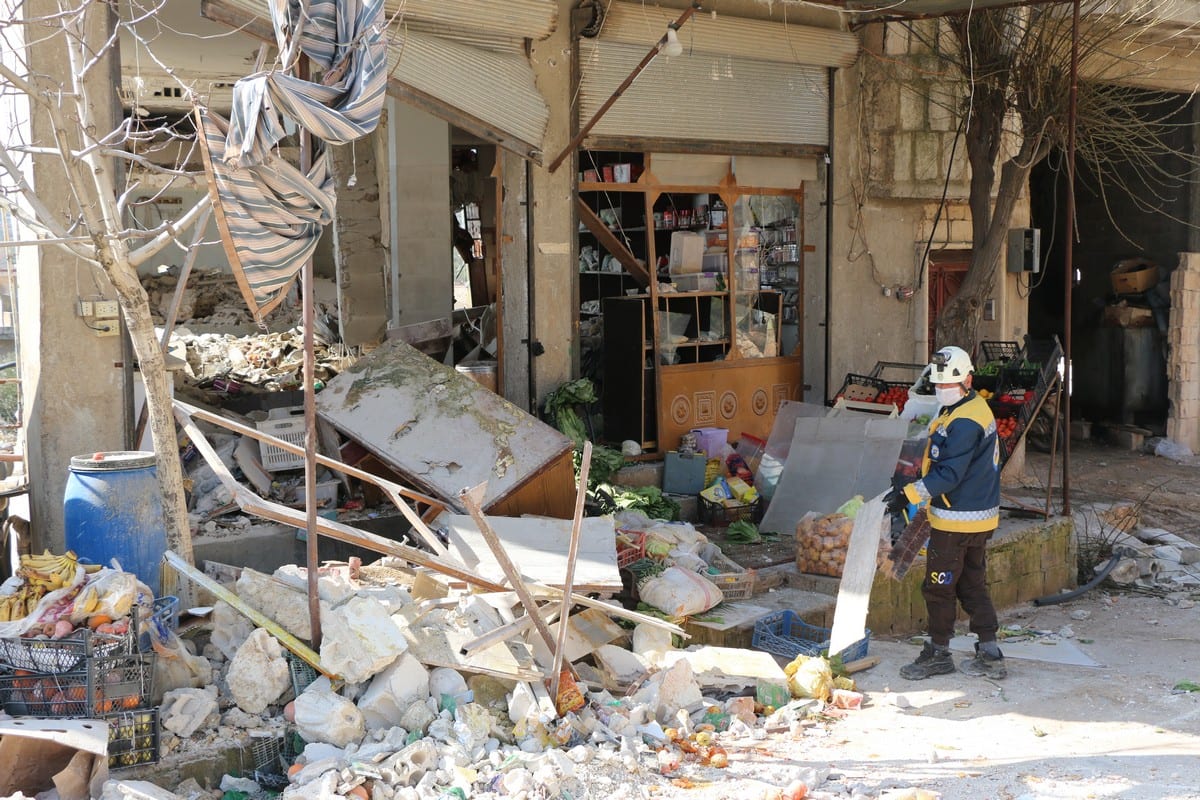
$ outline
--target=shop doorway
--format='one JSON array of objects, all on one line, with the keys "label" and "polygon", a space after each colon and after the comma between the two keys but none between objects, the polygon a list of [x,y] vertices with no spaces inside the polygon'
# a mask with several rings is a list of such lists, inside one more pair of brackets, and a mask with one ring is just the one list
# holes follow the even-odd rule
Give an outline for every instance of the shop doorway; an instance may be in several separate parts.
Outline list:
[{"label": "shop doorway", "polygon": [[472,138],[467,132],[455,129],[452,135],[450,185],[451,266],[453,291],[452,322],[457,334],[453,342],[453,359],[456,366],[493,390],[499,392],[501,364],[500,331],[500,253],[498,238],[501,208],[498,175],[497,147]]},{"label": "shop doorway", "polygon": [[[928,293],[928,322],[927,341],[931,351],[936,340],[936,327],[941,311],[960,289],[970,264],[972,251],[968,249],[956,250],[937,250],[930,254]],[[924,356],[929,357],[928,351]]]}]

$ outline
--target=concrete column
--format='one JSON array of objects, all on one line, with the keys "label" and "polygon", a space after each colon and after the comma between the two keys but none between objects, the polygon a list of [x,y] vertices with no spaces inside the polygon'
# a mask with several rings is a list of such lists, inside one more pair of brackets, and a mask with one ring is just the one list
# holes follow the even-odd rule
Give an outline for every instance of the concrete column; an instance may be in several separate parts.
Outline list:
[{"label": "concrete column", "polygon": [[332,166],[337,188],[337,212],[332,225],[333,250],[337,287],[339,318],[343,340],[349,346],[376,343],[384,338],[387,322],[387,298],[385,278],[387,259],[382,243],[382,222],[380,214],[380,183],[377,171],[376,142],[380,135],[376,132],[351,145],[333,147]]},{"label": "concrete column", "polygon": [[453,308],[453,288],[450,211],[450,135],[448,123],[409,105],[392,103],[390,118],[394,134],[391,169],[394,189],[391,200],[394,247],[398,260],[399,324],[406,325],[449,316]]},{"label": "concrete column", "polygon": [[1168,333],[1169,353],[1167,368],[1169,409],[1167,424],[1167,438],[1191,448],[1193,452],[1200,452],[1200,332],[1200,253],[1180,253],[1180,263],[1170,277],[1171,310]]},{"label": "concrete column", "polygon": [[[78,299],[115,299],[115,293],[103,274],[58,248],[21,248],[17,254],[20,354],[30,508],[35,547],[62,551],[64,539],[62,504],[71,455],[125,448],[124,368],[120,335],[98,336],[76,313]],[[72,210],[75,205],[59,158],[39,155],[32,163],[33,182],[41,202],[50,209]],[[60,36],[46,35],[28,44],[30,71],[67,86],[69,66]],[[29,141],[52,148],[51,126],[45,114],[35,108],[8,131],[9,141]],[[115,46],[105,58],[108,67],[93,70],[96,97],[112,98],[109,117],[99,114],[105,131],[116,122],[115,74],[120,64]],[[110,31],[109,6],[97,4],[90,7],[89,33],[98,48]],[[22,7],[29,16],[51,19],[60,9],[53,3],[37,0]]]},{"label": "concrete column", "polygon": [[[554,173],[535,165],[531,168],[530,185],[532,230],[530,299],[533,305],[531,338],[545,350],[532,361],[534,399],[539,405],[548,393],[577,374],[579,357],[578,315],[576,305],[578,277],[576,220],[573,203],[577,159],[573,153]],[[559,21],[555,32],[548,38],[533,44],[531,58],[538,88],[550,108],[550,118],[545,138],[543,161],[552,161],[570,140],[573,128],[573,42],[570,29],[572,0],[559,0]]]},{"label": "concrete column", "polygon": [[499,237],[501,313],[502,332],[501,337],[501,392],[506,399],[523,409],[532,410],[530,391],[530,376],[531,358],[529,346],[530,332],[529,229],[527,163],[515,154],[497,151],[502,184],[501,217]]}]

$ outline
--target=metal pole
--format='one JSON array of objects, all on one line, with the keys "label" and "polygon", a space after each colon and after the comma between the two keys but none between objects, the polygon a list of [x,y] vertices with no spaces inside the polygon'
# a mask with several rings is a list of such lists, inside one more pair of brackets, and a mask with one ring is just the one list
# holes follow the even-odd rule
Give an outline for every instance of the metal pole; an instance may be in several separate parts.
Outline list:
[{"label": "metal pole", "polygon": [[[316,493],[316,463],[317,437],[315,410],[315,358],[314,347],[315,297],[313,283],[313,264],[311,257],[305,260],[302,270],[303,366],[302,372],[305,432],[304,441],[305,461],[304,466],[306,521],[306,557],[307,587],[312,647],[319,652],[322,638],[318,586],[319,551],[318,546]],[[311,133],[301,125],[300,132],[300,168],[306,175],[311,168],[313,159],[313,146]],[[309,76],[309,59],[301,55],[298,66],[298,76],[306,81]]]},{"label": "metal pole", "polygon": [[[548,167],[549,173],[554,173],[563,162],[582,142],[591,130],[600,120],[658,54],[667,41],[667,35],[665,32],[647,54],[594,114],[590,120],[584,125]],[[691,6],[682,13],[668,28],[678,30],[702,5],[698,2],[692,2]]]},{"label": "metal pole", "polygon": [[1072,327],[1072,308],[1074,277],[1073,250],[1076,238],[1074,225],[1076,205],[1075,184],[1076,139],[1079,48],[1080,0],[1073,0],[1071,56],[1068,119],[1067,162],[1066,166],[1067,182],[1066,208],[1068,239],[1064,262],[1064,347],[1063,404],[1064,435],[1062,491],[1064,516],[1071,513],[1070,499],[1071,403]]}]

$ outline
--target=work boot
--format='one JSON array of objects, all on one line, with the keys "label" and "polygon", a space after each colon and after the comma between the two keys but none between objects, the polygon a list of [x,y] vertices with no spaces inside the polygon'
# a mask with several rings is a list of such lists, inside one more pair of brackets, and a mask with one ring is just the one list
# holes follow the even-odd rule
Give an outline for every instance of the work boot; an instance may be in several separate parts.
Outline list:
[{"label": "work boot", "polygon": [[1007,673],[1004,657],[995,641],[983,643],[975,643],[976,655],[972,658],[963,660],[960,664],[961,672],[971,676],[989,678],[995,680],[1000,680],[1006,677]]},{"label": "work boot", "polygon": [[921,680],[935,675],[952,673],[955,669],[949,647],[936,645],[930,642],[926,642],[921,652],[913,663],[902,666],[899,672],[900,676],[909,680]]}]

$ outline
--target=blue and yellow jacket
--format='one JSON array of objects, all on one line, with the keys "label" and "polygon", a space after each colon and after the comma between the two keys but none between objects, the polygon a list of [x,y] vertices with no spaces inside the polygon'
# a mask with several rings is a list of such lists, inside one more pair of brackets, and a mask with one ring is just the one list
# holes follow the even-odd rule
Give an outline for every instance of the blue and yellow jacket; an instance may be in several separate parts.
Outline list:
[{"label": "blue and yellow jacket", "polygon": [[985,400],[971,390],[965,397],[953,406],[944,407],[931,422],[922,466],[921,479],[904,487],[905,494],[911,503],[929,502],[928,511],[931,528],[949,532],[972,533],[993,531],[999,522],[1000,472],[999,446],[995,418]]}]

